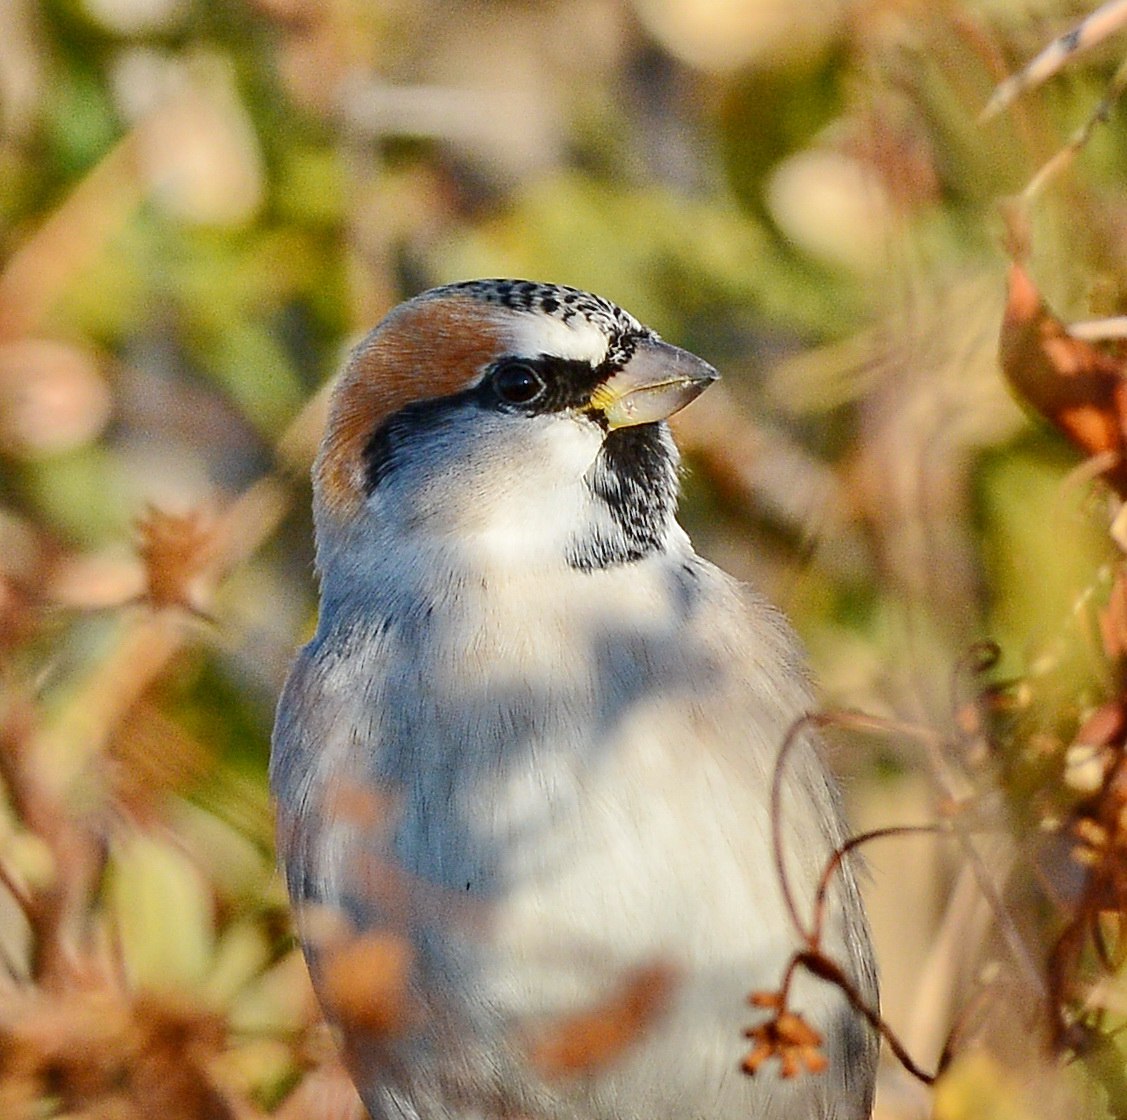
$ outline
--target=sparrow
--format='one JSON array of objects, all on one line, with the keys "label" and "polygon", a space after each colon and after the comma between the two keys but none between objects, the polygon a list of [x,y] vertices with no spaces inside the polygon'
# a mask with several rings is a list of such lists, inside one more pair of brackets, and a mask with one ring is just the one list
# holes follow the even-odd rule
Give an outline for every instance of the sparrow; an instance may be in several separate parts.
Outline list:
[{"label": "sparrow", "polygon": [[[398,306],[354,349],[337,382],[312,476],[320,614],[314,638],[300,651],[280,698],[270,758],[279,850],[315,988],[339,1033],[346,1062],[373,1120],[540,1120],[859,1120],[871,1114],[877,1042],[836,986],[798,975],[789,1001],[823,1037],[824,1072],[785,1078],[772,1062],[751,1077],[740,1069],[750,1019],[748,990],[774,988],[800,939],[788,914],[772,849],[770,790],[775,759],[789,732],[814,703],[798,640],[778,610],[698,555],[676,519],[680,460],[666,420],[715,381],[716,371],[604,298],[565,286],[517,280],[475,280],[432,289]],[[799,900],[813,899],[824,864],[846,837],[837,790],[810,732],[787,754],[780,827],[785,868]],[[846,861],[829,894],[823,946],[871,1006],[877,997],[874,961],[854,867]],[[385,993],[385,1007],[357,1007],[357,994]]]}]

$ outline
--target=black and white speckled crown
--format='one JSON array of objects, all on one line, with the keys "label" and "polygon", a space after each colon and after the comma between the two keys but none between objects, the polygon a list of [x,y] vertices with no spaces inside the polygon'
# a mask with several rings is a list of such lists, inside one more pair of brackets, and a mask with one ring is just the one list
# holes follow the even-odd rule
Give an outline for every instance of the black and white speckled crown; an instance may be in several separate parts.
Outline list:
[{"label": "black and white speckled crown", "polygon": [[566,323],[577,315],[599,328],[613,341],[649,336],[652,332],[619,306],[602,297],[570,286],[515,279],[490,278],[467,281],[442,286],[425,293],[426,298],[439,298],[455,294],[467,294],[484,302],[497,304],[513,310],[548,315]]}]

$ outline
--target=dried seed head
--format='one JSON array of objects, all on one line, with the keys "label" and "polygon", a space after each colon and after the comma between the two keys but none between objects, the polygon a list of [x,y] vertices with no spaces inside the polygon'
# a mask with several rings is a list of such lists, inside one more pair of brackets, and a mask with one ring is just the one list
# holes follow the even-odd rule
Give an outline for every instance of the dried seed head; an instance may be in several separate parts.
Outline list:
[{"label": "dried seed head", "polygon": [[178,607],[196,613],[203,613],[208,590],[207,584],[219,544],[219,531],[215,520],[199,510],[180,516],[150,507],[136,525],[138,541],[137,549],[144,565],[147,588],[144,596],[154,608]]}]

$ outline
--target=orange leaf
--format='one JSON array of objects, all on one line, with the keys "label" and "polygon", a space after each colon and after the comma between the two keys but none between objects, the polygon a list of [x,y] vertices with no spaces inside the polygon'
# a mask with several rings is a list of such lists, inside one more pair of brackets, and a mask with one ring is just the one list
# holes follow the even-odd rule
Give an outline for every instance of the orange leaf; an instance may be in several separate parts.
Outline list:
[{"label": "orange leaf", "polygon": [[1111,660],[1120,659],[1127,655],[1127,569],[1120,567],[1117,571],[1106,608],[1098,616],[1099,629],[1105,653]]},{"label": "orange leaf", "polygon": [[1127,414],[1127,395],[1121,362],[1086,342],[1069,335],[1065,326],[1048,308],[1022,265],[1015,263],[1010,267],[1007,302],[1000,340],[1000,361],[1005,377],[1019,398],[1053,424],[1087,457],[1108,455],[1116,457],[1103,476],[1119,495],[1127,498],[1127,466],[1124,418]]}]

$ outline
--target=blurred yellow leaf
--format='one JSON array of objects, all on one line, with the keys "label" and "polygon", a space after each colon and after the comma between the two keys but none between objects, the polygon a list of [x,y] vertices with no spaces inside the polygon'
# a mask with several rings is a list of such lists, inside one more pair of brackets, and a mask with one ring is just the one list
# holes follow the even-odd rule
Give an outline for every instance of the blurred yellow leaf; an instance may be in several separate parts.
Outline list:
[{"label": "blurred yellow leaf", "polygon": [[131,982],[140,987],[167,989],[199,984],[205,979],[214,953],[214,926],[212,901],[208,887],[197,866],[172,842],[135,831],[118,840],[111,853],[109,887],[110,906],[118,933],[127,974]]},{"label": "blurred yellow leaf", "polygon": [[248,918],[234,923],[223,932],[216,947],[210,973],[202,990],[218,1006],[226,1006],[234,999],[238,992],[260,975],[270,960],[272,952],[269,936],[259,921]]},{"label": "blurred yellow leaf", "polygon": [[252,895],[263,888],[263,879],[273,874],[272,863],[248,836],[214,813],[202,809],[188,801],[178,800],[168,808],[168,819],[200,864],[208,867],[212,886],[223,895],[233,897]]},{"label": "blurred yellow leaf", "polygon": [[265,1033],[302,1029],[317,1018],[318,1012],[306,965],[300,950],[295,949],[245,989],[236,999],[230,1010],[229,1021],[232,1029],[245,1032]]}]

